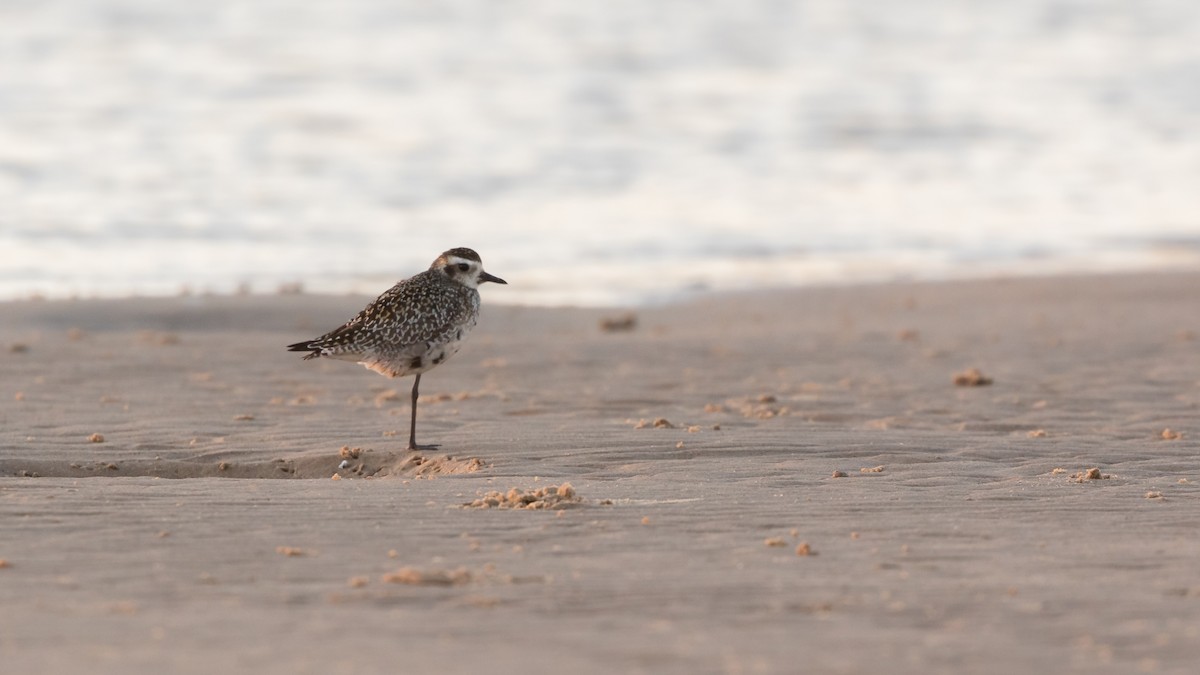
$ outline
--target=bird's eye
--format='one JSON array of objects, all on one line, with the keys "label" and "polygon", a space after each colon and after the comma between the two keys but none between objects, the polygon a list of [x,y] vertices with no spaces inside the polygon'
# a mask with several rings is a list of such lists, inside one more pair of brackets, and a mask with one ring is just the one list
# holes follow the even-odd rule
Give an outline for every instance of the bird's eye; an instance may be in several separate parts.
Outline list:
[{"label": "bird's eye", "polygon": [[466,263],[460,263],[456,266],[460,271],[465,272],[469,270],[469,265]]}]

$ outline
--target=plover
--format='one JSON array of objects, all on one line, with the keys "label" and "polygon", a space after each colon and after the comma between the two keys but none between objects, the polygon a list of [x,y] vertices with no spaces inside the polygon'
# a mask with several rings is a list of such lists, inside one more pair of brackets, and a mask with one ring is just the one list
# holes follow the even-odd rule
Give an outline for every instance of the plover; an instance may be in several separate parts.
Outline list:
[{"label": "plover", "polygon": [[389,377],[415,376],[411,394],[410,450],[420,449],[415,440],[416,413],[420,375],[440,364],[459,350],[462,341],[477,322],[480,306],[479,284],[486,282],[506,284],[505,280],[483,271],[480,255],[468,248],[453,248],[441,254],[426,271],[399,282],[365,307],[358,315],[340,327],[315,339],[288,345],[288,351],[306,352],[305,361],[321,356],[359,363],[369,369]]}]

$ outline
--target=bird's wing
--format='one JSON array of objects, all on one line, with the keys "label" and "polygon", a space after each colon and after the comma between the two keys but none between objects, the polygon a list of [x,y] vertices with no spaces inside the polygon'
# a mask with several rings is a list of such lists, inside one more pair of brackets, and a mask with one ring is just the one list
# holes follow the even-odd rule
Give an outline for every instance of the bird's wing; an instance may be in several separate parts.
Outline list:
[{"label": "bird's wing", "polygon": [[342,326],[313,341],[323,347],[351,352],[359,351],[358,347],[369,347],[380,344],[387,344],[393,349],[400,350],[409,345],[444,342],[454,331],[455,326],[462,322],[469,311],[468,305],[454,287],[435,283],[419,283],[420,275],[397,284],[366,306],[359,314]]}]

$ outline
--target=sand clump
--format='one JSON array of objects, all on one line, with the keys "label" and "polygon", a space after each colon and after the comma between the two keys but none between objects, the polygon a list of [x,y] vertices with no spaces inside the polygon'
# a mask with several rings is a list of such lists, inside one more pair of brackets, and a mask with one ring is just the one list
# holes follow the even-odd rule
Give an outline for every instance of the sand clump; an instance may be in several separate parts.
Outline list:
[{"label": "sand clump", "polygon": [[1169,428],[1164,428],[1159,437],[1163,440],[1181,440],[1185,435],[1181,432],[1175,431]]},{"label": "sand clump", "polygon": [[769,419],[789,414],[791,410],[787,407],[779,405],[778,397],[769,393],[738,400],[727,401],[726,405],[746,418],[757,419]]},{"label": "sand clump", "polygon": [[474,473],[485,467],[484,462],[478,458],[457,458],[449,456],[441,457],[427,457],[419,455],[411,455],[386,473],[412,476],[416,478],[431,478],[441,475],[454,475],[470,473]]},{"label": "sand clump", "polygon": [[617,316],[604,318],[599,321],[599,327],[602,332],[628,332],[634,330],[637,325],[637,315],[630,313]]},{"label": "sand clump", "polygon": [[[438,569],[421,569],[410,566],[405,566],[381,576],[381,581],[386,584],[397,584],[414,586],[441,587],[463,586],[469,584],[511,584],[548,583],[548,577],[539,575],[519,576],[499,573],[493,563],[487,563],[477,570],[473,571],[461,566],[456,568]],[[368,583],[367,577],[352,577],[349,581],[350,587],[362,587]],[[496,602],[486,601],[483,606],[490,606]]]},{"label": "sand clump", "polygon": [[393,572],[384,574],[381,579],[382,583],[401,584],[419,586],[453,586],[467,584],[473,580],[474,576],[470,571],[463,567],[450,570],[431,570],[425,571],[410,567],[403,567]]},{"label": "sand clump", "polygon": [[1110,474],[1104,474],[1097,468],[1094,467],[1074,474],[1069,478],[1074,482],[1079,483],[1095,480],[1105,480],[1113,478]]},{"label": "sand clump", "polygon": [[581,504],[583,500],[568,481],[559,486],[548,486],[531,490],[523,490],[519,488],[512,488],[506,492],[490,491],[469,503],[464,504],[464,508],[531,509],[560,509]]},{"label": "sand clump", "polygon": [[709,403],[704,406],[704,412],[709,414],[734,412],[750,419],[767,419],[792,414],[790,408],[780,405],[778,397],[773,394],[765,393],[759,395],[727,400],[723,403]]},{"label": "sand clump", "polygon": [[[632,423],[635,429],[646,429],[650,428],[661,429],[673,429],[680,428],[686,430],[687,433],[698,433],[704,430],[705,426],[688,423],[677,424],[672,422],[665,418],[660,417],[649,420],[642,418],[635,422],[631,419],[626,420],[627,423]],[[719,424],[713,424],[710,429],[718,432],[721,428]]]},{"label": "sand clump", "polygon": [[180,335],[169,332],[146,330],[138,333],[138,340],[143,343],[160,346],[172,346],[181,344]]},{"label": "sand clump", "polygon": [[993,384],[993,379],[985,374],[977,368],[970,368],[954,375],[953,382],[955,386],[966,387],[970,387],[985,386]]}]

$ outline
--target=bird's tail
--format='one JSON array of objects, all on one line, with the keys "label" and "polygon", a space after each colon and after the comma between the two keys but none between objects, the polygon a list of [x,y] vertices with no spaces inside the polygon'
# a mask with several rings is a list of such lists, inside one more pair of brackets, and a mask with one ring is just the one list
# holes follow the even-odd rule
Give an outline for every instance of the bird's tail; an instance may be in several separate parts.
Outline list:
[{"label": "bird's tail", "polygon": [[315,341],[305,341],[286,346],[288,351],[297,352],[310,352],[303,357],[304,360],[314,359],[320,356],[322,352],[322,348],[318,346]]}]

